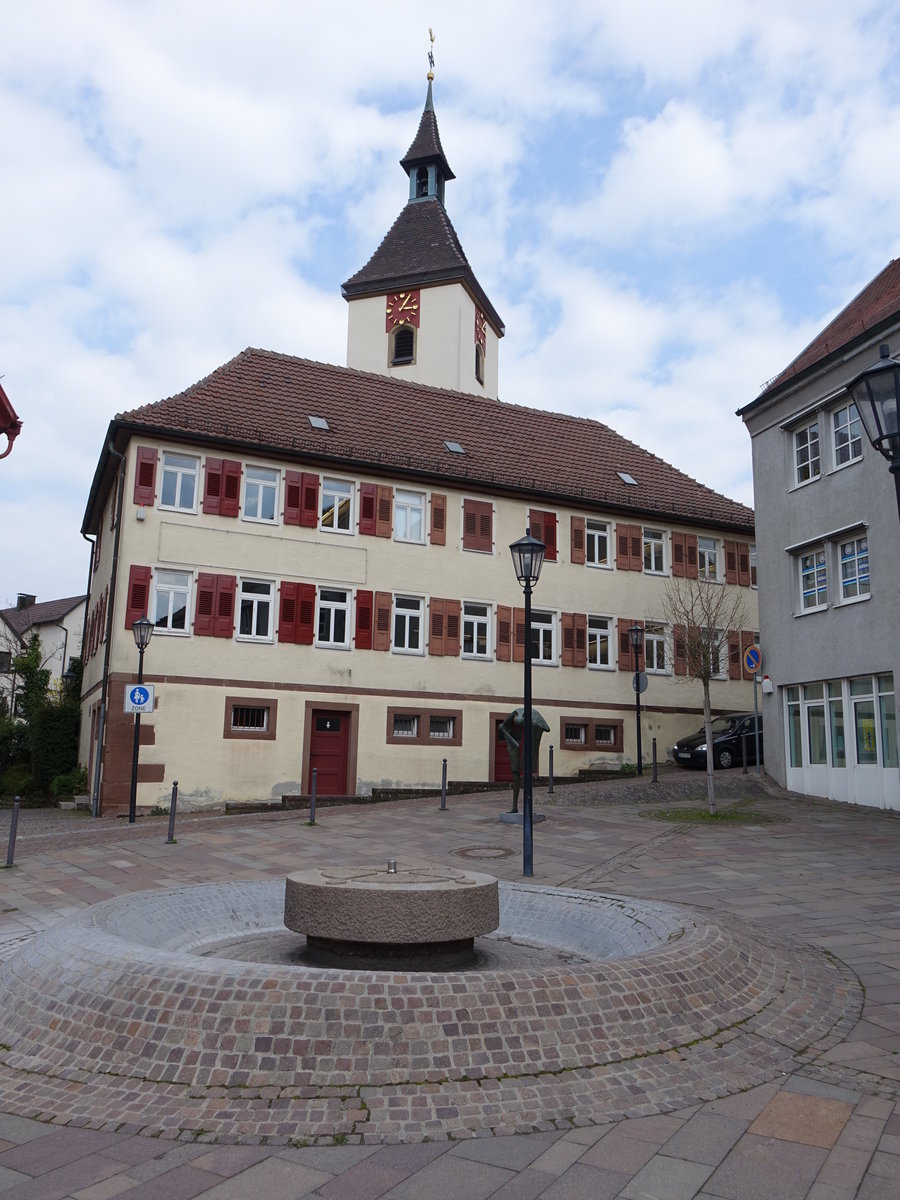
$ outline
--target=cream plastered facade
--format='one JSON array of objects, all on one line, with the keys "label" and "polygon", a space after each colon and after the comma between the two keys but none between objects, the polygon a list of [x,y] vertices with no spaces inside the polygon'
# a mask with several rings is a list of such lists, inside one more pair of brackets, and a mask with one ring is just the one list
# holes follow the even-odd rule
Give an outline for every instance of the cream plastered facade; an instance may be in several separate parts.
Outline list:
[{"label": "cream plastered facade", "polygon": [[[488,781],[494,774],[495,721],[522,703],[523,664],[497,660],[497,606],[523,607],[508,546],[525,532],[530,505],[527,500],[308,466],[322,477],[353,484],[352,533],[286,526],[283,522],[285,461],[244,456],[242,466],[276,467],[282,480],[275,523],[203,514],[201,502],[205,452],[191,445],[133,436],[128,448],[108,661],[107,746],[130,762],[131,717],[123,717],[124,686],[135,681],[139,659],[132,633],[125,626],[129,569],[135,563],[151,568],[150,615],[159,571],[184,572],[189,578],[186,632],[155,631],[145,656],[144,679],[155,686],[156,710],[143,718],[138,806],[167,805],[174,779],[179,781],[180,807],[190,810],[309,791],[311,712],[336,710],[351,713],[348,792],[364,795],[379,787],[439,786],[444,757],[450,781]],[[582,767],[615,768],[636,758],[633,668],[617,670],[616,618],[665,621],[663,592],[669,576],[673,530],[707,534],[722,542],[740,533],[652,521],[664,533],[665,569],[660,575],[570,562],[570,518],[574,515],[609,521],[612,564],[617,513],[557,506],[542,497],[532,506],[557,513],[558,562],[546,562],[533,596],[533,612],[551,614],[554,665],[533,664],[533,701],[551,727],[541,743],[540,772],[546,775],[552,743],[557,777],[576,775]],[[256,640],[196,635],[197,577],[203,572],[274,584],[270,637]],[[349,642],[345,650],[278,641],[279,586],[286,581],[350,592]],[[671,626],[667,627],[666,672],[649,675],[642,725],[644,760],[649,761],[653,737],[661,760],[669,756],[673,742],[702,724],[702,687],[672,673]],[[358,649],[354,641],[357,589],[422,600],[421,637],[426,653]],[[155,505],[133,503],[136,449],[139,445],[196,456],[199,465],[196,512],[171,511]],[[484,603],[490,615],[490,655],[486,658],[434,656],[427,652],[430,605],[435,598]],[[364,482],[400,487],[424,494],[424,542],[412,543],[359,533],[359,485]],[[562,612],[612,617],[609,668],[562,666]],[[102,635],[85,665],[81,761],[95,767],[98,702],[108,643]],[[453,739],[427,738],[419,745],[391,738],[389,708],[420,715],[423,730],[431,713],[453,714]],[[578,723],[621,722],[621,750],[569,748],[561,742],[562,718]],[[226,736],[227,703],[237,698],[249,705],[270,705],[275,737]],[[490,553],[463,549],[462,517],[465,498],[492,503],[493,545]],[[110,493],[105,500],[103,531],[89,607],[111,587],[114,543]],[[725,678],[712,684],[713,707],[720,712],[752,709],[753,683]],[[429,534],[434,493],[446,497],[446,545],[432,544]],[[757,628],[755,588],[740,587],[746,609],[745,630]]]},{"label": "cream plastered facade", "polygon": [[420,324],[416,334],[415,362],[392,367],[390,360],[390,340],[385,334],[386,295],[350,299],[348,303],[348,340],[347,365],[352,368],[497,399],[499,338],[496,330],[486,321],[486,342],[484,358],[484,383],[479,385],[475,372],[475,333],[476,303],[461,283],[444,284],[420,288]]}]

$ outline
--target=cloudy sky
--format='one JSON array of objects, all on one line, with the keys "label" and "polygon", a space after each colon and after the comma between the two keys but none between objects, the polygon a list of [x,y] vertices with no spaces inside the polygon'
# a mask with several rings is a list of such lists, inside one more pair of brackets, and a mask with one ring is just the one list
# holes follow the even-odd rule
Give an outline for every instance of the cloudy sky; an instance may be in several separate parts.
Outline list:
[{"label": "cloudy sky", "polygon": [[180,391],[249,345],[343,364],[347,313],[338,285],[367,260],[407,199],[399,162],[415,132],[425,97],[429,24],[435,30],[435,103],[444,149],[457,178],[447,188],[446,205],[474,270],[506,323],[500,366],[501,399],[596,417],[728,496],[752,503],[749,438],[735,414],[900,250],[900,4],[889,0],[556,0],[556,4],[458,0],[387,8],[364,1],[259,0],[252,6],[232,0],[4,0],[0,16],[0,377],[25,427],[11,455],[0,463],[0,606],[24,590],[45,600],[84,591],[89,551],[79,534],[87,493],[108,422],[115,413]]}]

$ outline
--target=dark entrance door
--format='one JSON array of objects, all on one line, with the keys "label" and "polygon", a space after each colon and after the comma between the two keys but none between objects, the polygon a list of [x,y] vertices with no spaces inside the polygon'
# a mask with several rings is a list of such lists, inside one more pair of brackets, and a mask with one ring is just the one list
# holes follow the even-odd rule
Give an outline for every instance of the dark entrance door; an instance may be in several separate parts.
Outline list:
[{"label": "dark entrance door", "polygon": [[313,767],[317,770],[317,794],[325,796],[342,796],[347,794],[347,776],[350,724],[350,712],[313,710],[310,744],[310,787]]},{"label": "dark entrance door", "polygon": [[503,718],[495,720],[494,737],[495,741],[494,754],[494,781],[500,783],[510,783],[512,779],[512,771],[506,742],[501,733],[500,728],[503,722]]}]

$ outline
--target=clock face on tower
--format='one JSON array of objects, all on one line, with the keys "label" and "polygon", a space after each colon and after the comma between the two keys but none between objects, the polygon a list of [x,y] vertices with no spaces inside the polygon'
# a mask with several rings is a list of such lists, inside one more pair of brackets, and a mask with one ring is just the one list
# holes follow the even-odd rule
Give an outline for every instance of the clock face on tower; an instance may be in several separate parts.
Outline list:
[{"label": "clock face on tower", "polygon": [[486,351],[486,319],[483,312],[479,309],[476,309],[475,316],[475,342],[480,345],[483,351]]},{"label": "clock face on tower", "polygon": [[386,333],[401,325],[409,325],[418,329],[420,321],[420,291],[418,290],[389,294],[386,299]]}]

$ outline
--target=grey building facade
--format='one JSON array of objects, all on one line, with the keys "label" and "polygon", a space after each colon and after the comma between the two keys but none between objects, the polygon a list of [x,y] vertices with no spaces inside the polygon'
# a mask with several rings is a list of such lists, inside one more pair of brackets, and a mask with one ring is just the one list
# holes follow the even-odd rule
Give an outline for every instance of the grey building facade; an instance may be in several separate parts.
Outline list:
[{"label": "grey building facade", "polygon": [[894,484],[887,462],[870,446],[845,384],[879,358],[879,345],[889,343],[892,354],[900,354],[900,259],[890,263],[754,401],[739,411],[751,435],[756,513],[759,613],[764,679],[762,703],[767,771],[782,785],[805,794],[900,811],[900,791],[895,689],[900,677],[900,530]]}]

